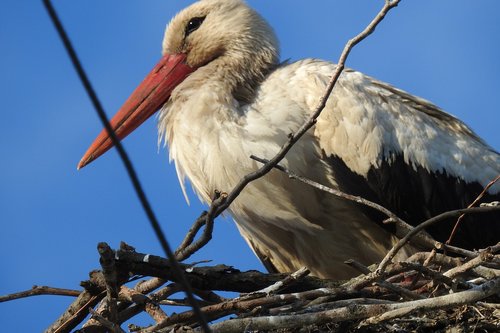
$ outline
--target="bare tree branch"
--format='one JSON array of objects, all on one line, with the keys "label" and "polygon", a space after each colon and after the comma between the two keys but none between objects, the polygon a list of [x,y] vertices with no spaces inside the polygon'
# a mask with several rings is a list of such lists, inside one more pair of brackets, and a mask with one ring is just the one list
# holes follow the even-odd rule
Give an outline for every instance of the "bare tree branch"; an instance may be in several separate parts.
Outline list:
[{"label": "bare tree branch", "polygon": [[[476,198],[467,208],[470,208],[475,206],[484,196],[493,185],[500,179],[500,175],[498,175],[498,176],[487,184],[482,191]],[[454,237],[463,218],[464,218],[465,214],[461,214],[458,218],[452,230],[448,239],[445,243],[450,244]]]},{"label": "bare tree branch", "polygon": [[500,278],[490,281],[466,291],[438,297],[393,305],[393,310],[384,313],[378,316],[370,318],[363,322],[362,325],[373,324],[406,315],[417,310],[431,310],[450,307],[475,302],[483,299],[500,292]]},{"label": "bare tree branch", "polygon": [[81,291],[69,289],[57,288],[45,286],[34,286],[28,290],[10,294],[2,296],[0,296],[0,303],[17,299],[41,295],[50,295],[69,296],[76,297],[80,295]]},{"label": "bare tree branch", "polygon": [[[296,174],[284,167],[278,164],[273,167],[287,174],[291,179],[295,179],[320,190],[344,199],[358,203],[374,209],[389,217],[383,223],[396,223],[396,236],[401,239],[415,228],[381,205],[358,196],[351,195],[321,184],[302,176]],[[436,241],[429,235],[425,231],[421,230],[420,232],[412,236],[413,242],[420,247],[430,249],[434,248],[447,251],[472,258],[478,254],[472,251],[467,250]],[[268,160],[252,155],[251,158],[261,163],[269,163]],[[487,206],[491,208],[496,206]]]},{"label": "bare tree branch", "polygon": [[[115,263],[114,253],[109,246],[105,243],[99,243],[97,247],[100,255],[100,263],[103,270],[102,270],[106,284],[107,301],[109,318],[107,318],[111,323],[116,324],[117,322],[117,309],[118,287],[118,275],[116,270]],[[97,316],[94,317],[98,318]]]},{"label": "bare tree branch", "polygon": [[494,258],[494,257],[489,249],[485,249],[487,250],[480,251],[478,256],[477,257],[472,259],[460,266],[451,269],[442,274],[444,275],[444,276],[452,278],[457,276],[485,263],[485,262],[490,261]]},{"label": "bare tree branch", "polygon": [[89,308],[89,310],[93,318],[95,319],[105,327],[111,331],[113,333],[125,333],[117,324],[105,318],[101,315],[91,308]]},{"label": "bare tree branch", "polygon": [[85,289],[77,298],[55,322],[44,331],[46,333],[63,333],[70,332],[88,315],[89,311],[88,309],[97,305],[99,301],[105,297],[105,284],[103,275],[99,272],[94,271],[90,273],[90,280],[82,282],[81,284]]},{"label": "bare tree branch", "polygon": [[[200,267],[194,267],[190,265],[180,264],[188,280],[194,289],[209,290],[216,290],[233,291],[246,293],[261,290],[286,278],[289,274],[266,274],[256,271],[241,272],[234,268],[223,265]],[[133,252],[125,252],[117,251],[117,264],[128,272],[138,275],[154,276],[177,282],[175,274],[173,274],[171,263],[164,258],[152,255]],[[307,276],[300,279],[300,285],[289,285],[287,290],[299,291],[307,289],[324,288],[333,288],[341,284],[337,281],[329,280],[323,280],[316,277]]]},{"label": "bare tree branch", "polygon": [[404,237],[396,244],[391,249],[380,263],[376,273],[379,274],[384,270],[387,265],[394,257],[397,253],[410,239],[421,231],[433,224],[440,222],[448,218],[453,217],[459,216],[466,213],[483,213],[495,211],[500,211],[500,206],[487,206],[485,207],[467,208],[450,211],[440,214],[423,222],[414,228]]}]

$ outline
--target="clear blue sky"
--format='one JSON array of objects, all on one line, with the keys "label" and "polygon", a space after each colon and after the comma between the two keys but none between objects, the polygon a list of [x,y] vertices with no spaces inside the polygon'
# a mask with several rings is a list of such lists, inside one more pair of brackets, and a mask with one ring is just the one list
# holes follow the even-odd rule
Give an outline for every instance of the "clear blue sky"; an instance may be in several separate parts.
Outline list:
[{"label": "clear blue sky", "polygon": [[[39,0],[12,1],[4,1],[0,14],[0,157],[0,250],[1,256],[0,295],[30,288],[34,284],[79,289],[78,282],[85,279],[89,271],[99,266],[96,244],[104,240],[115,248],[123,240],[137,247],[138,251],[157,254],[162,252],[138,202],[116,152],[112,151],[81,171],[76,171],[77,162],[102,127]],[[493,0],[478,1],[453,0],[403,0],[370,38],[355,49],[348,61],[349,66],[432,101],[463,120],[496,149],[500,148],[498,95],[500,91],[499,1]],[[54,0],[55,5],[108,114],[112,115],[159,58],[164,27],[173,14],[193,1]],[[370,0],[350,1],[265,1],[249,0],[250,4],[272,23],[281,41],[283,59],[295,60],[312,56],[336,62],[346,40],[358,32],[369,22],[383,2]],[[135,165],[145,189],[172,245],[176,245],[195,219],[204,208],[191,192],[191,207],[185,203],[172,166],[168,164],[167,150],[157,148],[156,122],[151,119],[125,141],[125,146]],[[0,321],[4,332],[35,332],[44,330],[66,307],[72,299],[52,296],[43,296],[0,304]],[[224,263],[242,269],[263,269],[238,234],[230,219],[217,221],[213,241],[192,260],[212,259],[214,264]]]}]

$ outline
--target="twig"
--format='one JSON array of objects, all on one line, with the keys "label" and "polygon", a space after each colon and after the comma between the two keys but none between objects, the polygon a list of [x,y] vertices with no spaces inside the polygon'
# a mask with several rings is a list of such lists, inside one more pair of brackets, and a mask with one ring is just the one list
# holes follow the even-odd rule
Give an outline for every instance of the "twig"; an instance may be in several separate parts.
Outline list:
[{"label": "twig", "polygon": [[[349,298],[349,299],[333,301],[327,301],[316,304],[311,305],[314,301],[310,302],[307,306],[300,311],[295,312],[298,314],[307,313],[318,312],[336,308],[339,308],[349,306],[353,307],[362,304],[386,304],[393,303],[393,301],[383,299],[371,298]],[[280,309],[271,309],[269,312],[270,315],[276,315],[280,314]]]},{"label": "twig", "polygon": [[[415,299],[422,299],[423,297],[411,291],[398,286],[386,281],[381,277],[377,275],[375,282],[378,285],[386,289],[394,292],[401,296],[401,297],[414,300]],[[345,262],[347,264],[357,269],[361,272],[366,275],[370,274],[371,272],[367,267],[355,260],[352,259]]]},{"label": "twig", "polygon": [[461,258],[451,257],[444,254],[438,253],[434,254],[429,262],[427,262],[429,258],[429,252],[418,252],[406,259],[406,262],[413,263],[418,263],[426,266],[430,264],[435,264],[440,265],[446,267],[456,267],[462,265],[465,261]]},{"label": "twig", "polygon": [[[298,293],[274,295],[274,296],[261,297],[249,300],[233,299],[226,302],[201,308],[208,318],[214,319],[238,312],[248,312],[255,308],[267,305],[271,305],[275,306],[288,304],[293,302],[309,300],[324,296],[327,296],[338,299],[352,297],[361,297],[365,292],[353,291],[349,291],[342,289],[334,289],[322,288]],[[144,330],[144,333],[151,332],[156,332],[159,330],[181,322],[188,322],[193,316],[192,310],[175,315],[173,315],[166,321],[157,325]],[[233,332],[238,332],[238,329]]]},{"label": "twig", "polygon": [[282,290],[287,288],[291,285],[309,274],[310,272],[307,267],[303,267],[281,280],[268,287],[251,293],[252,294],[260,294],[260,293],[268,295],[275,294]]},{"label": "twig", "polygon": [[389,305],[385,304],[365,305],[359,304],[359,305],[343,307],[336,309],[329,310],[307,314],[301,314],[274,316],[267,316],[239,319],[228,320],[217,324],[211,325],[211,329],[219,333],[270,330],[298,328],[310,325],[319,325],[334,322],[351,320],[365,318],[373,314],[377,314],[386,311]]},{"label": "twig", "polygon": [[50,295],[69,296],[76,297],[80,295],[82,291],[67,289],[50,287],[46,286],[38,286],[34,285],[31,289],[23,291],[2,296],[0,296],[0,303],[17,299],[41,295]]},{"label": "twig", "polygon": [[[182,291],[182,286],[177,283],[173,283],[169,285],[152,294],[149,295],[149,299],[156,303],[157,303],[175,293]],[[137,303],[125,309],[119,313],[119,322],[122,323],[136,315],[145,309],[145,304]]]},{"label": "twig", "polygon": [[477,252],[468,250],[458,247],[435,241],[434,248],[441,251],[446,252],[454,253],[467,258],[473,258],[477,256]]},{"label": "twig", "polygon": [[[217,208],[225,202],[227,197],[227,193],[221,193],[217,191],[208,212],[203,212],[194,224],[177,250],[175,254],[179,261],[183,261],[190,257],[194,253],[203,247],[211,240],[213,231],[214,219],[218,216],[217,212]],[[194,239],[195,235],[204,224],[205,228],[201,236],[195,242]]]},{"label": "twig", "polygon": [[[341,287],[354,290],[359,290],[381,279],[403,273],[407,271],[413,266],[413,268],[418,267],[422,267],[423,270],[426,267],[420,266],[428,259],[429,253],[427,252],[419,252],[414,254],[405,261],[407,262],[400,262],[392,264],[388,264],[385,270],[379,274],[376,274],[370,270],[366,269],[360,268],[362,272],[366,275],[353,278],[342,285]],[[454,258],[438,253],[432,258],[432,263],[447,267],[457,267],[463,264],[465,262],[460,258]],[[363,266],[358,264],[358,267]],[[451,282],[448,279],[447,282]],[[429,270],[427,271],[434,272]]]},{"label": "twig", "polygon": [[188,255],[182,252],[185,252],[187,247],[192,244],[196,235],[203,226],[206,225],[206,218],[207,212],[203,211],[202,213],[194,223],[188,231],[185,237],[181,243],[176,250],[175,253],[176,258],[180,261],[182,261],[188,258]]},{"label": "twig", "polygon": [[108,329],[113,333],[125,333],[118,325],[105,318],[101,315],[91,308],[89,308],[89,311],[94,319],[95,319],[101,324]]},{"label": "twig", "polygon": [[[120,290],[119,296],[118,296],[120,300],[125,300],[129,303],[134,303],[142,306],[143,310],[147,313],[157,322],[164,320],[168,317],[164,311],[149,297],[125,286],[122,286]],[[122,323],[119,319],[116,323]],[[185,305],[189,306],[189,304],[185,304]]]},{"label": "twig", "polygon": [[428,268],[425,266],[418,264],[417,264],[410,262],[401,262],[397,264],[404,266],[402,267],[405,267],[414,270],[420,273],[424,276],[430,277],[433,281],[441,282],[449,286],[453,286],[454,281],[449,277],[443,275],[443,274]]},{"label": "twig", "polygon": [[[491,181],[486,185],[482,191],[476,198],[467,208],[470,208],[476,205],[484,196],[491,187],[500,179],[500,175],[498,175],[495,179]],[[458,218],[453,228],[447,241],[446,240],[446,244],[450,244],[454,237],[463,218],[464,218],[465,214],[461,214]]]},{"label": "twig", "polygon": [[222,302],[227,301],[227,298],[221,296],[212,291],[203,290],[199,290],[195,289],[194,291],[197,296],[208,302],[214,303],[218,303]]},{"label": "twig", "polygon": [[407,235],[398,241],[391,249],[384,258],[379,265],[377,269],[376,274],[380,274],[403,246],[414,236],[424,229],[434,224],[449,218],[452,217],[458,216],[464,213],[483,213],[495,211],[500,211],[500,206],[493,206],[491,207],[481,207],[467,208],[450,211],[440,214],[423,222],[410,231]]},{"label": "twig", "polygon": [[118,288],[118,279],[115,264],[114,251],[110,248],[108,244],[101,242],[97,246],[100,257],[100,263],[103,270],[103,274],[105,279],[106,285],[107,300],[109,317],[108,319],[114,324],[118,323],[117,322],[117,310]]},{"label": "twig", "polygon": [[167,282],[167,280],[155,277],[148,280],[143,280],[137,283],[133,290],[135,290],[140,293],[145,294],[149,293],[159,288]]},{"label": "twig", "polygon": [[86,289],[77,298],[55,322],[44,331],[46,333],[65,333],[70,332],[89,314],[88,309],[98,304],[99,301],[105,297],[106,293],[104,292],[105,288],[104,278],[100,272],[92,272],[90,275],[90,280],[82,282],[81,284]]},{"label": "twig", "polygon": [[[287,174],[291,179],[295,179],[320,190],[350,201],[365,205],[382,213],[389,218],[383,222],[386,223],[396,223],[396,236],[402,238],[410,232],[414,227],[410,225],[386,208],[376,203],[358,196],[351,195],[316,182],[312,180],[294,173],[281,165],[274,165],[274,168]],[[440,242],[435,241],[432,237],[425,232],[421,232],[415,236],[414,243],[424,248],[430,249],[435,248],[448,251],[454,253],[468,257],[474,257],[478,254],[474,252]],[[252,155],[251,158],[261,163],[269,163],[268,160]]]},{"label": "twig", "polygon": [[493,258],[493,256],[490,251],[486,250],[482,251],[480,251],[479,255],[475,258],[472,259],[460,266],[451,269],[442,274],[447,277],[453,278],[470,270],[476,267],[481,265],[485,262]]},{"label": "twig", "polygon": [[[389,210],[382,206],[376,203],[363,198],[359,196],[351,195],[346,193],[321,184],[302,176],[296,174],[281,165],[278,164],[273,166],[274,168],[283,172],[289,176],[289,178],[293,179],[298,180],[304,183],[320,190],[342,198],[351,201],[370,207],[382,213],[391,219],[402,222],[409,225],[401,219],[395,214]],[[251,155],[250,158],[261,163],[265,165],[270,162],[269,160],[255,156],[256,155]]]},{"label": "twig", "polygon": [[[302,176],[296,174],[284,167],[278,164],[273,167],[287,174],[289,178],[297,180],[320,190],[331,194],[341,198],[361,204],[376,210],[382,213],[388,217],[388,220],[384,221],[384,223],[396,223],[396,236],[401,238],[413,229],[413,227],[386,208],[376,203],[359,196],[351,195],[336,189],[324,185]],[[431,248],[435,245],[436,241],[431,237],[425,233],[419,234],[419,236],[416,243],[424,247]],[[261,163],[267,164],[269,161],[265,159],[252,155],[251,158]]]},{"label": "twig", "polygon": [[391,319],[403,316],[417,310],[433,310],[443,308],[449,308],[455,306],[472,303],[488,297],[497,293],[500,292],[500,278],[498,278],[468,290],[429,299],[420,300],[403,303],[394,304],[394,310],[389,311],[381,315],[367,319],[360,325],[376,324]]},{"label": "twig", "polygon": [[[221,265],[214,266],[194,267],[184,264],[180,264],[181,268],[188,270],[185,274],[190,283],[194,289],[211,290],[234,291],[242,293],[247,293],[262,289],[287,277],[289,275],[284,273],[276,274],[266,274],[256,271],[250,271],[242,272],[229,266]],[[155,276],[177,282],[176,276],[172,271],[172,267],[170,261],[161,257],[146,254],[136,253],[120,253],[118,250],[117,255],[120,266],[125,267],[127,271],[139,275]],[[302,279],[298,284],[289,287],[289,291],[300,291],[319,288],[330,288],[337,287],[340,283],[336,281],[309,276]]]}]

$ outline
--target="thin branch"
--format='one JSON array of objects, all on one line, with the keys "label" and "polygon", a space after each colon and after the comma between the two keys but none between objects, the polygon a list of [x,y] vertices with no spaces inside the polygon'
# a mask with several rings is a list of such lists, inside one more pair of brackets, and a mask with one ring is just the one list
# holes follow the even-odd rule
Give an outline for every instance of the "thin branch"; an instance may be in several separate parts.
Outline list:
[{"label": "thin branch", "polygon": [[[283,294],[252,299],[232,299],[225,302],[209,306],[202,308],[205,315],[213,320],[233,313],[242,312],[248,312],[258,307],[269,305],[275,306],[288,304],[299,301],[303,301],[315,299],[319,297],[328,296],[337,299],[352,297],[359,297],[367,293],[356,291],[348,291],[341,289],[334,289],[323,288],[297,293]],[[167,320],[157,325],[144,330],[144,333],[151,332],[156,332],[161,329],[166,328],[165,332],[172,325],[182,322],[188,322],[193,316],[192,310],[179,314],[173,315]],[[235,330],[232,332],[238,332],[241,330]]]},{"label": "thin branch", "polygon": [[[401,296],[403,298],[414,300],[423,298],[423,296],[401,287],[391,283],[385,280],[378,275],[374,282],[381,287],[394,292]],[[370,274],[371,272],[367,267],[360,263],[353,259],[343,262],[357,269],[361,272],[366,275]]]},{"label": "thin branch", "polygon": [[441,251],[453,253],[467,258],[473,258],[477,256],[477,252],[468,250],[458,247],[435,241],[434,248]]},{"label": "thin branch", "polygon": [[[227,194],[216,191],[211,205],[208,212],[203,212],[194,224],[177,250],[175,254],[178,261],[184,261],[197,251],[207,244],[211,240],[214,223],[214,219],[218,216],[217,212],[217,208],[226,201]],[[205,228],[201,236],[195,241],[194,240],[195,235],[204,224]]]},{"label": "thin branch", "polygon": [[[141,306],[141,308],[153,318],[157,322],[164,320],[168,317],[164,311],[149,297],[125,286],[122,286],[120,290],[119,296],[118,296],[120,300],[124,300],[130,303],[134,303]],[[116,323],[121,323],[123,322],[117,319]],[[184,304],[188,306],[190,304]]]},{"label": "thin branch", "polygon": [[137,283],[133,290],[135,290],[140,293],[145,294],[149,293],[159,288],[167,282],[167,280],[159,278],[154,278],[147,280],[143,280]]},{"label": "thin branch", "polygon": [[114,251],[110,248],[108,244],[102,242],[98,244],[98,250],[100,257],[100,263],[103,270],[103,274],[105,279],[106,285],[107,300],[108,310],[109,315],[108,318],[113,324],[117,324],[117,310],[118,288],[118,276],[115,265],[115,260]]},{"label": "thin branch", "polygon": [[[403,223],[411,228],[411,226],[405,222],[395,214],[389,210],[382,206],[376,203],[363,198],[363,197],[352,195],[346,193],[321,184],[305,177],[298,175],[281,165],[278,164],[273,166],[274,168],[283,172],[288,175],[289,178],[301,181],[302,182],[313,187],[341,198],[361,204],[367,206],[376,210],[382,213],[392,220],[398,221]],[[251,155],[250,158],[265,165],[271,162],[266,159]]]},{"label": "thin branch", "polygon": [[[228,266],[223,265],[199,267],[193,267],[190,265],[180,264],[181,268],[186,271],[185,275],[194,289],[233,291],[244,293],[260,290],[286,278],[289,275],[284,273],[276,274],[266,274],[256,271],[251,271],[243,272]],[[133,252],[124,252],[116,251],[117,263],[128,272],[139,275],[155,276],[177,282],[175,274],[173,274],[170,261],[164,258],[152,255]],[[309,289],[322,288],[333,288],[338,286],[340,282],[309,276],[305,276],[296,284],[288,287],[287,291],[301,291]]]},{"label": "thin branch", "polygon": [[467,208],[450,211],[440,214],[423,222],[410,231],[406,236],[399,240],[397,244],[394,245],[381,262],[376,272],[378,274],[384,271],[385,268],[398,252],[410,239],[421,231],[430,226],[436,223],[440,222],[449,218],[458,216],[465,213],[471,214],[472,213],[483,213],[495,211],[500,211],[500,206],[489,206],[487,207],[481,207]]},{"label": "thin branch", "polygon": [[89,311],[94,319],[95,319],[101,324],[108,329],[113,333],[125,333],[117,324],[105,318],[101,315],[91,308],[89,308]]},{"label": "thin branch", "polygon": [[[500,179],[500,175],[498,175],[495,179],[491,181],[486,185],[482,191],[476,198],[467,208],[470,208],[476,205],[484,196],[491,187]],[[446,243],[446,244],[450,244],[454,237],[463,218],[464,218],[465,214],[461,214],[463,215],[460,215],[455,224]]]},{"label": "thin branch", "polygon": [[[289,178],[297,180],[325,192],[341,198],[361,204],[376,210],[386,215],[389,219],[383,222],[391,222],[396,223],[397,227],[396,232],[396,236],[400,237],[400,238],[407,234],[413,227],[400,218],[395,214],[381,205],[363,198],[359,196],[351,195],[324,185],[302,176],[296,174],[281,165],[277,164],[274,168],[283,172],[288,175]],[[423,232],[418,239],[418,243],[424,247],[432,248],[434,246],[435,240]],[[269,161],[265,159],[252,155],[251,158],[261,163],[267,164]]]},{"label": "thin branch", "polygon": [[29,297],[33,296],[46,295],[52,295],[65,296],[78,297],[81,293],[81,291],[69,289],[57,288],[45,286],[38,286],[34,285],[31,289],[23,291],[2,296],[0,296],[0,303],[17,299]]},{"label": "thin branch", "polygon": [[81,284],[85,289],[55,322],[44,331],[46,333],[70,333],[88,314],[89,308],[94,306],[106,296],[104,279],[101,273],[95,271],[90,273],[90,280],[82,282]]},{"label": "thin branch", "polygon": [[431,264],[436,264],[444,267],[445,269],[451,267],[456,267],[461,265],[465,262],[462,258],[452,257],[440,253],[436,253],[431,256],[432,253],[426,252],[417,252],[412,255],[406,259],[406,262],[414,263],[418,263],[424,266],[427,266]]},{"label": "thin branch", "polygon": [[[300,306],[300,303],[297,307],[299,311],[293,313],[300,314],[306,313],[319,312],[327,310],[349,306],[353,307],[354,306],[362,304],[386,304],[393,303],[392,301],[374,298],[353,298],[342,300],[322,302],[322,303],[311,305],[315,300],[307,304],[307,307]],[[292,304],[284,307],[271,309],[269,311],[269,315],[279,315],[283,313],[291,313],[287,308],[296,304]]]},{"label": "thin branch", "polygon": [[453,286],[454,281],[449,277],[445,276],[439,272],[436,271],[428,268],[422,265],[413,263],[411,262],[401,262],[397,264],[396,264],[418,272],[424,276],[431,278],[433,281],[437,281],[445,284],[449,286]]},{"label": "thin branch", "polygon": [[[361,268],[366,275],[353,278],[340,286],[350,290],[360,290],[377,281],[406,272],[412,268],[418,271],[417,267],[422,267],[419,271],[426,272],[429,276],[433,276],[432,271],[424,266],[422,266],[429,257],[429,252],[418,252],[409,257],[405,262],[389,263],[384,271],[381,271],[378,275],[370,270]],[[460,266],[464,264],[464,259],[451,257],[437,252],[433,257],[430,263],[438,265],[447,268]],[[448,277],[444,277],[444,282],[449,285],[452,281]],[[434,272],[437,274],[442,276],[442,273]],[[443,279],[436,279],[439,280],[443,280]]]},{"label": "thin branch", "polygon": [[[296,174],[283,166],[278,164],[274,168],[283,172],[288,175],[289,178],[297,180],[325,192],[350,201],[365,205],[382,213],[389,218],[383,222],[386,223],[396,223],[396,231],[395,235],[399,238],[402,238],[410,232],[414,227],[410,225],[386,208],[376,203],[358,196],[351,195],[324,185],[302,176]],[[429,235],[425,232],[420,232],[413,240],[415,244],[423,248],[433,249],[434,248],[447,251],[467,257],[474,258],[478,253],[440,242],[436,241]],[[268,160],[252,155],[251,158],[261,163],[269,163]]]},{"label": "thin branch", "polygon": [[460,266],[451,269],[444,273],[442,274],[447,277],[453,278],[470,270],[481,265],[490,260],[494,257],[491,252],[487,249],[483,251],[480,251],[479,255],[477,257],[472,259]]},{"label": "thin branch", "polygon": [[[182,291],[182,286],[177,283],[172,283],[156,292],[149,295],[149,299],[156,303],[160,303],[164,299],[165,299],[175,293]],[[145,304],[137,303],[125,309],[119,313],[119,322],[122,323],[128,320],[144,310],[145,310]],[[151,280],[157,279],[156,277]]]},{"label": "thin branch", "polygon": [[275,294],[282,290],[286,289],[299,280],[307,276],[310,272],[307,267],[303,267],[281,280],[265,288],[251,293],[252,294],[258,294],[262,293],[268,295]]},{"label": "thin branch", "polygon": [[427,299],[395,304],[394,309],[375,317],[369,318],[360,325],[376,324],[388,320],[400,317],[408,314],[414,311],[421,310],[425,310],[427,311],[473,303],[500,292],[500,277],[491,281],[486,282],[469,290],[438,297]]},{"label": "thin branch", "polygon": [[194,240],[196,235],[202,227],[206,225],[207,220],[206,218],[207,212],[203,211],[202,213],[194,223],[188,231],[183,240],[174,253],[177,259],[181,262],[189,257],[186,252],[186,248],[192,244]]}]

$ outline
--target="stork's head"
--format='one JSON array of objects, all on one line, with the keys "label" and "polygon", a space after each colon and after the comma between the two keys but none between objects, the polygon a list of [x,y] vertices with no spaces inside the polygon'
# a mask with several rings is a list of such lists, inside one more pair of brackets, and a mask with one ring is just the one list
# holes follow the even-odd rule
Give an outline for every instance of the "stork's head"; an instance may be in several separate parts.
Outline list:
[{"label": "stork's head", "polygon": [[[233,75],[231,79],[241,86],[244,92],[252,88],[247,86],[259,80],[278,60],[278,49],[275,35],[267,23],[241,0],[201,0],[177,14],[167,26],[163,43],[163,56],[158,63],[131,95],[110,122],[119,140],[123,139],[163,106],[171,96],[173,91],[192,73],[203,68],[211,68],[210,72],[223,67],[231,68]],[[103,130],[89,148],[80,162],[78,168],[84,167],[111,148],[113,144],[106,130]]]}]

